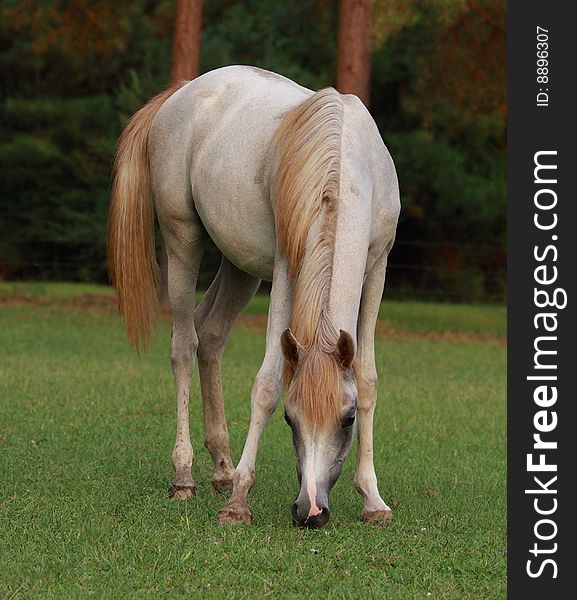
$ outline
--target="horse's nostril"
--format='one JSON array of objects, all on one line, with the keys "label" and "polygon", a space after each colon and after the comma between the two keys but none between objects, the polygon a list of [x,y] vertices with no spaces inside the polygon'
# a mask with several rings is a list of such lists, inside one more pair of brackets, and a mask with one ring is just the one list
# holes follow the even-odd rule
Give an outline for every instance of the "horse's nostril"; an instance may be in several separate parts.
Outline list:
[{"label": "horse's nostril", "polygon": [[314,516],[310,517],[305,521],[304,525],[309,528],[321,528],[325,526],[328,522],[330,517],[330,512],[327,508],[323,507],[320,513]]},{"label": "horse's nostril", "polygon": [[330,512],[328,508],[322,506],[320,514],[312,516],[299,516],[298,511],[298,506],[295,502],[291,510],[292,519],[295,526],[310,528],[312,529],[317,528],[321,528],[326,525],[330,518]]}]

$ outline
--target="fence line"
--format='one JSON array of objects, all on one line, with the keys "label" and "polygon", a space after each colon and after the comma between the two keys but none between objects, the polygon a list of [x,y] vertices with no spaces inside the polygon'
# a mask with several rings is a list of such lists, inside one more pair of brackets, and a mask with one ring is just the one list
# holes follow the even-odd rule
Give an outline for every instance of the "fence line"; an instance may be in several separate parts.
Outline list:
[{"label": "fence line", "polygon": [[[497,250],[506,251],[505,245],[498,245],[480,244],[461,242],[439,242],[412,240],[400,240],[396,239],[394,243],[393,250],[399,246],[404,246],[440,248],[459,248],[473,250]],[[64,238],[60,239],[50,238],[40,238],[26,240],[32,243],[51,244],[84,244],[88,241],[86,239]],[[3,236],[3,241],[16,242],[23,242],[22,237],[17,237]]]},{"label": "fence line", "polygon": [[[415,265],[399,263],[389,263],[387,266],[387,271],[395,270],[404,271],[414,271],[448,273],[479,273],[479,269],[460,267],[455,267],[428,265]],[[27,262],[16,261],[11,264],[20,268],[30,266],[48,266],[56,264],[72,266],[82,264],[87,261],[81,258],[74,259],[61,260],[57,259],[51,260],[35,260]],[[483,270],[483,274],[493,274],[498,275],[503,274],[505,269],[499,269]],[[106,262],[106,258],[102,257],[102,262]]]},{"label": "fence line", "polygon": [[[397,247],[403,255],[403,250],[413,248],[426,258],[426,248],[437,251],[444,248],[461,251],[459,264],[446,264],[399,262],[388,262],[386,290],[389,296],[408,297],[413,299],[481,301],[490,302],[504,301],[506,264],[488,267],[474,266],[474,253],[492,251],[505,255],[506,249],[505,245],[452,241],[436,241],[405,239],[396,239],[392,254],[394,260]],[[78,257],[77,249],[66,253],[65,246],[94,244],[95,239],[66,238],[56,239],[47,237],[40,232],[40,237],[27,240],[14,236],[3,237],[1,241],[16,243],[20,242],[38,246],[39,253],[46,244],[46,255],[55,254],[52,258],[43,256],[37,260],[5,260],[4,265],[0,264],[0,274],[3,266],[11,270],[17,269],[20,277],[36,279],[45,271],[53,277],[61,277],[61,271],[71,271],[83,265],[97,273],[105,273],[106,263],[104,240],[100,248],[86,248],[87,258]],[[203,285],[207,283],[217,260],[206,263]],[[13,215],[0,211],[0,219],[25,218],[25,215]],[[409,257],[401,256],[405,261]],[[215,257],[209,252],[207,256]],[[475,292],[474,283],[478,286]]]}]

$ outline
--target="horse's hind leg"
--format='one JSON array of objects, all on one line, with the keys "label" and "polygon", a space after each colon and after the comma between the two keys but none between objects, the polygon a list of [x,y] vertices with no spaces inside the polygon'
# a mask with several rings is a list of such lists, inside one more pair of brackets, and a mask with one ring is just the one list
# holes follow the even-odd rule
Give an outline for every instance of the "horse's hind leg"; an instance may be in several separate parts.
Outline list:
[{"label": "horse's hind leg", "polygon": [[199,267],[203,251],[202,243],[203,229],[195,213],[177,216],[173,215],[167,216],[157,202],[157,209],[166,247],[168,259],[168,286],[169,300],[173,316],[173,322],[171,346],[171,363],[176,385],[177,399],[177,424],[176,437],[172,458],[175,474],[168,496],[180,499],[185,499],[195,494],[196,487],[191,475],[193,455],[189,432],[189,400],[191,380],[198,343],[194,322],[195,293]]},{"label": "horse's hind leg", "polygon": [[232,481],[234,469],[230,454],[228,431],[224,411],[224,404],[221,380],[221,362],[226,342],[236,317],[254,295],[259,287],[260,280],[240,270],[223,257],[219,271],[202,301],[196,309],[194,317],[199,340],[198,355],[201,388],[203,403],[205,431],[205,445],[212,457],[214,468],[212,483],[216,490],[223,492],[232,489]]}]

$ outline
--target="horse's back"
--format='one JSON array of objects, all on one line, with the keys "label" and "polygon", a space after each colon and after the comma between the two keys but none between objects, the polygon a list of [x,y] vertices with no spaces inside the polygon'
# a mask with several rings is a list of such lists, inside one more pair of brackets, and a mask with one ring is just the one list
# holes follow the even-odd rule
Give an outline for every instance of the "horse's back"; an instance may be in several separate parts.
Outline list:
[{"label": "horse's back", "polygon": [[[168,99],[156,115],[150,134],[149,151],[152,180],[160,219],[184,219],[194,211],[212,239],[227,258],[244,271],[265,279],[272,279],[275,250],[275,227],[271,191],[272,160],[274,156],[273,137],[283,117],[295,106],[311,96],[313,92],[280,75],[253,67],[231,66],[209,72],[187,84]],[[341,189],[345,197],[352,188],[373,214],[371,239],[382,240],[393,237],[398,213],[398,191],[393,163],[370,114],[355,96],[342,97],[344,113]]]},{"label": "horse's back", "polygon": [[[269,180],[272,138],[284,112],[308,97],[312,92],[279,75],[251,67],[233,66],[212,71],[190,82],[173,95],[158,112],[152,127],[149,149],[152,170],[157,172],[155,189],[165,202],[174,202],[170,209],[176,213],[190,211],[190,199],[207,232],[225,256],[243,270],[260,277],[271,279],[275,250],[274,217],[271,204]],[[174,214],[174,218],[181,218],[185,215]]]}]

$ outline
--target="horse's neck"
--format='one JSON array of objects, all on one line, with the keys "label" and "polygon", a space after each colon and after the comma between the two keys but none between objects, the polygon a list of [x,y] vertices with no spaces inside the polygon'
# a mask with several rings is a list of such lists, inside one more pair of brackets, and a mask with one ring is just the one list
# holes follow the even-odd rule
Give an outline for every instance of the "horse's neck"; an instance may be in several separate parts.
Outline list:
[{"label": "horse's neck", "polygon": [[336,344],[340,328],[355,337],[361,293],[364,277],[369,239],[370,220],[358,198],[350,196],[339,199],[335,219],[333,236],[328,234],[323,213],[318,219],[322,222],[313,224],[309,233],[305,255],[296,286],[294,296],[292,327],[297,338],[306,348],[317,344],[326,351]]},{"label": "horse's neck", "polygon": [[340,199],[334,250],[331,281],[328,306],[328,314],[337,331],[341,329],[356,337],[356,328],[366,265],[370,234],[370,212],[359,204],[359,198],[350,194],[343,194]]}]

